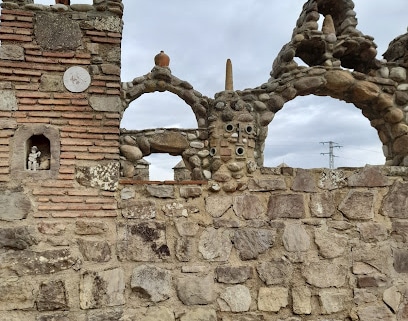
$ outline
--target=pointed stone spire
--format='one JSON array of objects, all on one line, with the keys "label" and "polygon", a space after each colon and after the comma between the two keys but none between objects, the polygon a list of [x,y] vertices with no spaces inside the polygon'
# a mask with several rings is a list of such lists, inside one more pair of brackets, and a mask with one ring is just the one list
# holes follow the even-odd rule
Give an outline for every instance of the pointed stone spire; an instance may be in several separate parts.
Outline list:
[{"label": "pointed stone spire", "polygon": [[233,90],[233,79],[232,64],[230,59],[227,59],[226,66],[226,73],[225,86],[225,90]]},{"label": "pointed stone spire", "polygon": [[327,35],[332,34],[336,34],[334,23],[333,19],[331,15],[326,15],[323,22],[322,29],[323,34]]}]

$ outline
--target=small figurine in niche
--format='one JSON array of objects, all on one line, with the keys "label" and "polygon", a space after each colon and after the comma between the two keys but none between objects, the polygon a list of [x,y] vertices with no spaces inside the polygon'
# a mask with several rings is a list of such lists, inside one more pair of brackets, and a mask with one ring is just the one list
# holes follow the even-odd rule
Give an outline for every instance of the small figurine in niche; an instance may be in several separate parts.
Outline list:
[{"label": "small figurine in niche", "polygon": [[28,157],[28,170],[36,171],[38,169],[39,165],[38,158],[40,157],[41,153],[38,149],[37,146],[33,146],[32,145],[31,152]]}]

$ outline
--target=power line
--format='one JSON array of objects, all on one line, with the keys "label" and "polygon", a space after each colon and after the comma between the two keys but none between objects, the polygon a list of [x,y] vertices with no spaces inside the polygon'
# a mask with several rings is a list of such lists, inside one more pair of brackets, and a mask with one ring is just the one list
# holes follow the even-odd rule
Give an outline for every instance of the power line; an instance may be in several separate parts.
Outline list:
[{"label": "power line", "polygon": [[329,141],[325,142],[319,142],[324,145],[329,144],[329,152],[325,153],[321,153],[321,155],[329,155],[329,168],[332,169],[334,168],[334,157],[338,157],[335,155],[334,154],[334,148],[339,148],[343,147],[332,141]]}]

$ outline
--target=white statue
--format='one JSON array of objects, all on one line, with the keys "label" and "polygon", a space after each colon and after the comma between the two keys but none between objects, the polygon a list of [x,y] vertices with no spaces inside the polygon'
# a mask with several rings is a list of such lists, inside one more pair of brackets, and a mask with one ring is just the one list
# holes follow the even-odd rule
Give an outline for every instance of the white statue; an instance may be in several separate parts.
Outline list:
[{"label": "white statue", "polygon": [[41,154],[42,153],[38,150],[37,146],[32,146],[31,151],[31,152],[28,157],[28,170],[32,170],[35,171],[37,170],[39,166],[39,162],[38,160]]}]

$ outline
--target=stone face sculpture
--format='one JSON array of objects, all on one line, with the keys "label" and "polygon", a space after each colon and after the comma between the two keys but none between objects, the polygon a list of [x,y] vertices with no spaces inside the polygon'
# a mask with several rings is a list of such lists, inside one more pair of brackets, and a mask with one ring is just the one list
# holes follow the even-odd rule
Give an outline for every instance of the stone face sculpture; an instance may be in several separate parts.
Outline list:
[{"label": "stone face sculpture", "polygon": [[27,165],[28,170],[36,171],[39,167],[39,162],[38,160],[41,155],[41,153],[38,149],[37,146],[32,146],[31,151],[31,152],[28,157],[28,167]]}]

